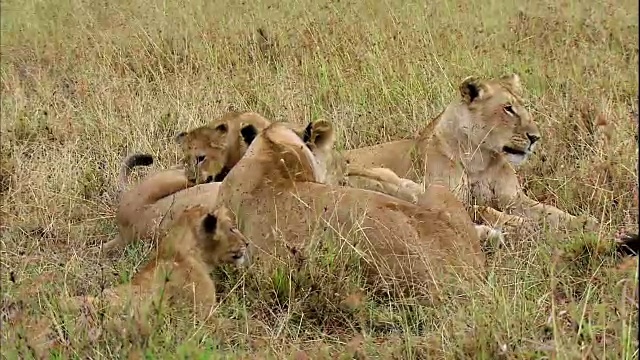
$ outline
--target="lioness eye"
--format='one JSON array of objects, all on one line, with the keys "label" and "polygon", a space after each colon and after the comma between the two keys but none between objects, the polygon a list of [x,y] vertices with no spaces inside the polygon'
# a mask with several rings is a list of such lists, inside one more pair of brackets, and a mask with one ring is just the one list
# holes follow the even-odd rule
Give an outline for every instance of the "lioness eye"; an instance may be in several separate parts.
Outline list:
[{"label": "lioness eye", "polygon": [[515,116],[516,114],[512,106],[511,105],[508,105],[504,106],[505,113],[506,112],[511,115],[513,115]]},{"label": "lioness eye", "polygon": [[199,156],[196,156],[196,162],[199,163],[203,162],[205,160],[205,156],[203,155]]}]

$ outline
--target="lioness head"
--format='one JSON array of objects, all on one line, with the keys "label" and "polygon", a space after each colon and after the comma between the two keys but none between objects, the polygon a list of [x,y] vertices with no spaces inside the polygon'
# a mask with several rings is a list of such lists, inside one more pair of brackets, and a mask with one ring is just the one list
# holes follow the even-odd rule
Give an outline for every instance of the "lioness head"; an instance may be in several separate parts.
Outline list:
[{"label": "lioness head", "polygon": [[255,140],[245,137],[245,142],[251,144],[245,155],[246,158],[268,158],[272,165],[274,170],[280,173],[281,178],[296,181],[326,182],[327,168],[326,159],[331,153],[334,140],[334,133],[332,124],[325,120],[317,120],[310,123],[301,131],[298,125],[287,123],[274,123],[258,133],[247,126],[244,131],[255,138]]},{"label": "lioness head", "polygon": [[[207,209],[201,206],[195,206],[186,210],[182,215],[189,221],[191,221],[192,233],[195,238],[196,251],[205,263],[212,267],[222,264],[234,264],[237,266],[242,266],[248,263],[248,242],[244,235],[237,229],[235,216],[228,208],[221,206],[213,211],[207,211]],[[179,243],[172,246],[180,247]]]},{"label": "lioness head", "polygon": [[522,86],[519,77],[516,73],[485,81],[472,77],[467,78],[461,83],[459,88],[463,103],[469,111],[469,122],[462,125],[473,146],[478,146],[482,149],[506,155],[510,162],[517,165],[525,161],[533,151],[536,143],[541,137],[541,133],[524,105],[522,98]]},{"label": "lioness head", "polygon": [[323,119],[318,119],[307,124],[301,135],[303,141],[311,151],[316,158],[319,170],[323,172],[322,178],[324,183],[335,185],[340,183],[346,172],[346,162],[342,160],[340,154],[334,149],[335,139],[335,135],[332,123]]},{"label": "lioness head", "polygon": [[185,168],[185,175],[190,182],[197,184],[214,181],[221,181],[220,177],[224,176],[223,170],[227,156],[227,138],[228,128],[225,124],[221,124],[215,127],[202,126],[187,132],[182,132],[176,136],[175,141],[181,148],[183,156],[182,162]]}]

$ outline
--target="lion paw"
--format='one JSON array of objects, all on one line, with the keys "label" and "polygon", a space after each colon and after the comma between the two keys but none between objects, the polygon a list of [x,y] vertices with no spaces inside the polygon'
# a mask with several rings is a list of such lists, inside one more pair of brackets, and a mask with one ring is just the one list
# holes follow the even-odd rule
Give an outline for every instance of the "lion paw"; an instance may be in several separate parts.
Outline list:
[{"label": "lion paw", "polygon": [[588,215],[581,215],[574,217],[569,221],[568,226],[571,230],[579,230],[593,232],[598,230],[599,226],[599,221],[595,217]]},{"label": "lion paw", "polygon": [[523,217],[512,215],[511,215],[503,222],[503,226],[515,227],[518,228],[526,226],[528,223],[527,219]]},{"label": "lion paw", "polygon": [[475,225],[476,232],[480,241],[491,247],[497,247],[504,244],[504,236],[502,231],[500,228],[496,228],[485,225]]}]

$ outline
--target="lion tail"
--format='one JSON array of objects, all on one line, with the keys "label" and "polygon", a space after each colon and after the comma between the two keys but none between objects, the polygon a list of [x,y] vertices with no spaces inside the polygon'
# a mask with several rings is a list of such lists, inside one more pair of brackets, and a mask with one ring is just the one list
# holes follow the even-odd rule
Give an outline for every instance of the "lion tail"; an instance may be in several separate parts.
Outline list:
[{"label": "lion tail", "polygon": [[134,167],[141,166],[148,166],[152,165],[154,161],[152,155],[139,153],[137,154],[133,154],[126,157],[121,166],[118,179],[118,185],[120,193],[126,189],[129,184],[129,177]]}]

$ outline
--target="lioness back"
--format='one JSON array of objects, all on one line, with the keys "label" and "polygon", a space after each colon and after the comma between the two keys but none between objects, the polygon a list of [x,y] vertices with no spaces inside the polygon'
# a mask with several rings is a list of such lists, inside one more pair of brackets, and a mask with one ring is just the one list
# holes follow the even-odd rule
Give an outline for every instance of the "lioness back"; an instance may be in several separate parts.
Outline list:
[{"label": "lioness back", "polygon": [[[221,186],[219,197],[220,203],[243,215],[243,230],[254,244],[256,258],[268,261],[273,256],[289,256],[288,247],[295,247],[303,251],[314,244],[313,230],[331,235],[334,240],[356,248],[365,260],[373,284],[388,284],[398,281],[404,281],[424,287],[433,282],[453,284],[467,278],[477,279],[483,268],[484,259],[477,236],[469,217],[454,218],[451,213],[437,209],[424,208],[381,193],[353,188],[321,184],[323,176],[321,163],[298,136],[286,135],[292,131],[280,124],[273,124],[258,135],[243,158],[231,171]],[[333,144],[327,141],[321,148],[330,151]]]}]

